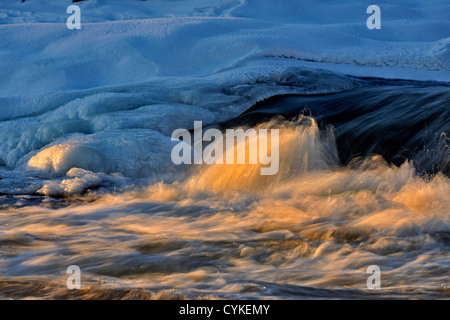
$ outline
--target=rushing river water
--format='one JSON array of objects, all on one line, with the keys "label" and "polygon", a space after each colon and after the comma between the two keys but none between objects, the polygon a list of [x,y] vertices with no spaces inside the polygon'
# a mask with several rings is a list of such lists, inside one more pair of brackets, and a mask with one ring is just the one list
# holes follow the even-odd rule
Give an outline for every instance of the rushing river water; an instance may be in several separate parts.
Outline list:
[{"label": "rushing river water", "polygon": [[[171,174],[170,179],[130,180],[121,176],[106,178],[87,165],[82,169],[70,169],[67,181],[28,171],[24,173],[5,169],[1,172],[0,251],[0,298],[145,298],[159,299],[200,298],[264,299],[305,298],[449,298],[450,230],[450,145],[450,87],[437,83],[357,79],[361,85],[337,93],[310,95],[277,95],[258,103],[237,117],[210,125],[223,130],[232,127],[266,127],[279,128],[280,169],[276,176],[260,176],[258,165],[193,165]],[[78,264],[82,274],[80,290],[69,291],[66,287],[66,267]],[[381,268],[381,291],[367,290],[366,283],[370,264]],[[30,159],[28,163],[40,166],[47,153]]]}]

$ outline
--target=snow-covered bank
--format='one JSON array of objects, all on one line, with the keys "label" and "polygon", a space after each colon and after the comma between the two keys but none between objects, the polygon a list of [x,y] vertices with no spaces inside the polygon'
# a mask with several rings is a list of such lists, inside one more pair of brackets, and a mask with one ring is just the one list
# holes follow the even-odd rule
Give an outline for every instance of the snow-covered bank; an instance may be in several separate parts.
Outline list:
[{"label": "snow-covered bank", "polygon": [[[19,2],[0,5],[0,36],[2,40],[0,70],[7,76],[0,90],[0,96],[17,96],[145,81],[163,76],[208,75],[223,69],[237,67],[242,60],[263,57],[281,57],[302,60],[376,67],[392,67],[437,72],[436,77],[448,81],[450,77],[450,23],[445,12],[450,12],[450,5],[444,1],[397,1],[377,4],[382,7],[382,29],[369,31],[365,23],[368,16],[365,11],[370,1],[343,1],[339,4],[319,3],[315,1],[285,1],[281,4],[273,0],[257,1],[100,1],[91,0],[77,4],[82,8],[82,30],[68,30],[64,24],[68,16],[64,10],[71,1],[28,1],[24,3]],[[401,78],[403,72],[383,72],[372,70],[377,74]],[[9,11],[25,20],[11,19]],[[117,15],[109,15],[113,10]]]},{"label": "snow-covered bank", "polygon": [[[157,19],[111,22],[91,24],[84,23],[81,30],[68,30],[64,24],[28,24],[0,26],[0,36],[2,40],[0,70],[6,76],[0,89],[0,96],[21,96],[145,81],[165,76],[208,75],[224,69],[238,68],[241,61],[266,57],[273,57],[384,68],[391,67],[435,72],[440,80],[450,80],[450,38],[437,39],[430,35],[431,41],[392,41],[388,32],[383,29],[374,31],[388,34],[388,40],[371,39],[345,30],[349,25],[340,26],[292,24],[286,25],[245,18],[165,18]],[[391,76],[401,78],[401,72],[385,72]],[[365,28],[364,23],[357,28]],[[450,31],[450,22],[446,26]],[[367,29],[360,32],[371,32]]]}]

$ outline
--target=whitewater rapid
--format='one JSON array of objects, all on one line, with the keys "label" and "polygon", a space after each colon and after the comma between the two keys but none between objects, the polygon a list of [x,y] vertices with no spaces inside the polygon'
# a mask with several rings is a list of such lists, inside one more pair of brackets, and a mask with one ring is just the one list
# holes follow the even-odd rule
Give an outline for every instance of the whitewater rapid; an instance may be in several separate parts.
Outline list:
[{"label": "whitewater rapid", "polygon": [[[215,165],[194,170],[190,175],[172,183],[162,182],[120,193],[92,194],[64,203],[44,201],[38,205],[28,205],[5,208],[0,212],[2,257],[1,293],[4,297],[91,298],[273,298],[374,297],[444,297],[448,295],[448,253],[450,225],[448,213],[450,185],[449,178],[440,173],[432,177],[419,177],[409,161],[398,167],[388,164],[379,156],[372,156],[346,167],[338,167],[335,141],[332,136],[321,136],[316,122],[311,119],[298,123],[287,123],[280,137],[290,148],[281,148],[280,177],[262,183],[260,174],[242,175],[238,165]],[[79,265],[83,273],[83,290],[70,293],[65,289],[65,267]],[[383,290],[374,293],[366,290],[366,267],[375,264],[381,266]],[[328,157],[323,158],[323,150],[327,150]],[[330,159],[327,165],[319,159]]]}]

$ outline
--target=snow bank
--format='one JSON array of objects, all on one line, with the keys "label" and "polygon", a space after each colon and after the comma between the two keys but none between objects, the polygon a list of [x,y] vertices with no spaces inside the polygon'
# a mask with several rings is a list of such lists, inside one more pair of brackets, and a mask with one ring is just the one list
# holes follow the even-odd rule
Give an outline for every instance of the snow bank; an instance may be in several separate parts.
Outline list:
[{"label": "snow bank", "polygon": [[[285,1],[281,4],[275,0],[251,1],[89,1],[78,3],[82,10],[82,30],[68,30],[64,24],[68,16],[64,10],[71,1],[37,1],[29,0],[24,3],[19,2],[0,5],[1,18],[0,35],[2,42],[0,69],[9,76],[0,89],[0,96],[19,96],[139,82],[167,76],[206,75],[228,68],[236,68],[241,61],[261,57],[271,57],[376,67],[395,67],[427,71],[440,71],[448,76],[450,68],[450,23],[445,13],[450,10],[450,5],[443,1],[422,2],[418,1],[393,1],[378,4],[382,9],[382,29],[370,31],[366,26],[366,9],[371,1],[344,1],[339,4],[331,4],[325,1]],[[24,17],[24,21],[9,18],[8,12],[14,9],[16,17]],[[35,22],[59,22],[49,24]]]}]

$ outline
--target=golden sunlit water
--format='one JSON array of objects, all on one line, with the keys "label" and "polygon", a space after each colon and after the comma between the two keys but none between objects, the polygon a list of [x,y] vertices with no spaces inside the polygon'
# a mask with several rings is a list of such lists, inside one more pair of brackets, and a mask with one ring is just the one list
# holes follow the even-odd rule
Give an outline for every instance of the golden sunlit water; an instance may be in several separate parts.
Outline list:
[{"label": "golden sunlit water", "polygon": [[[345,166],[340,167],[332,127],[321,131],[313,118],[302,116],[293,121],[274,120],[258,125],[265,128],[277,126],[280,130],[280,165],[278,175],[260,176],[259,165],[213,165],[191,166],[174,182],[157,182],[144,187],[132,187],[120,192],[91,192],[58,205],[51,201],[20,207],[4,207],[0,213],[0,296],[19,298],[135,298],[162,299],[199,298],[267,298],[374,297],[448,297],[448,267],[450,179],[441,173],[431,176],[418,175],[409,161],[399,167],[388,164],[379,154],[355,160]],[[69,291],[66,287],[66,267],[78,264],[82,273],[82,290]],[[367,269],[371,264],[380,266],[382,274],[381,290],[374,292],[366,289]]]}]

